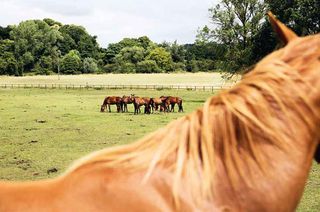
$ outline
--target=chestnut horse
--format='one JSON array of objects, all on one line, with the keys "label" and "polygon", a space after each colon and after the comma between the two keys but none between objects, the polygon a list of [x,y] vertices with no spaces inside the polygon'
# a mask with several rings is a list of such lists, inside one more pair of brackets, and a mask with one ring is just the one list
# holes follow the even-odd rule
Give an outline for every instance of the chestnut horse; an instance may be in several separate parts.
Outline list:
[{"label": "chestnut horse", "polygon": [[111,105],[116,105],[117,109],[117,111],[118,113],[122,111],[122,98],[117,96],[109,96],[105,98],[103,104],[102,103],[100,112],[104,112],[107,107],[108,107],[108,111],[111,112],[110,104]]},{"label": "chestnut horse", "polygon": [[263,59],[234,87],[208,99],[203,107],[186,116],[176,120],[136,142],[122,146],[105,149],[94,153],[78,161],[64,174],[56,179],[33,182],[0,182],[0,211],[144,211],[294,211],[301,197],[314,156],[319,159],[319,151],[315,151],[320,142],[320,34],[300,38],[269,14],[273,26],[286,46],[272,53]]},{"label": "chestnut horse", "polygon": [[163,112],[168,112],[169,110],[169,105],[166,105],[166,100],[171,96],[160,96],[159,98],[161,99],[162,103],[162,105],[160,107],[160,111]]},{"label": "chestnut horse", "polygon": [[158,111],[159,107],[160,105],[160,108],[162,104],[163,106],[163,103],[161,99],[162,98],[151,98],[152,102],[151,103],[152,108],[154,111]]},{"label": "chestnut horse", "polygon": [[122,97],[123,107],[122,111],[124,112],[128,112],[127,104],[133,104],[134,99],[134,95],[132,93],[131,96],[125,96],[125,95]]},{"label": "chestnut horse", "polygon": [[[162,100],[163,104],[163,106],[166,112],[174,112],[175,103],[176,104],[177,104],[179,108],[179,112],[183,112],[182,99],[179,97],[165,96],[161,96],[160,99]],[[171,110],[169,106],[171,105]]]},{"label": "chestnut horse", "polygon": [[175,103],[176,104],[177,104],[179,109],[178,112],[183,112],[182,99],[179,97],[175,97],[169,96],[165,101],[165,105],[169,113],[169,105],[171,105],[171,107],[170,112],[174,112]]},{"label": "chestnut horse", "polygon": [[142,97],[135,97],[134,100],[133,105],[134,103],[134,111],[135,109],[134,114],[142,113],[141,112],[140,107],[144,105],[145,106],[144,113],[149,114],[150,114],[150,106],[151,98],[146,97],[140,98]]}]

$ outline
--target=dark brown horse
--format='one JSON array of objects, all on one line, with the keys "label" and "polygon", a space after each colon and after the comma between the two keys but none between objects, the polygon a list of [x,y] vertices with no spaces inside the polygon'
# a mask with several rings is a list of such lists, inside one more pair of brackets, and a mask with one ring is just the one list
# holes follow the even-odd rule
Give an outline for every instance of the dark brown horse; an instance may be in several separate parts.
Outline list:
[{"label": "dark brown horse", "polygon": [[128,110],[127,105],[129,104],[133,104],[134,100],[134,96],[132,93],[131,96],[125,96],[125,94],[122,98],[123,106],[122,111],[124,112],[128,112]]},{"label": "dark brown horse", "polygon": [[264,58],[234,87],[209,98],[203,106],[192,113],[178,119],[137,141],[123,146],[109,148],[93,153],[77,162],[64,174],[54,179],[31,182],[0,182],[0,211],[16,212],[57,211],[88,211],[92,212],[127,211],[259,211],[295,211],[303,192],[314,157],[319,159],[320,130],[320,34],[300,38],[269,14],[273,25],[280,37],[287,45]]},{"label": "dark brown horse", "polygon": [[116,105],[117,109],[117,111],[118,113],[122,111],[121,107],[122,105],[122,98],[118,96],[109,96],[105,98],[103,104],[102,103],[100,112],[104,112],[107,107],[108,107],[108,111],[111,112],[110,104],[111,105]]}]

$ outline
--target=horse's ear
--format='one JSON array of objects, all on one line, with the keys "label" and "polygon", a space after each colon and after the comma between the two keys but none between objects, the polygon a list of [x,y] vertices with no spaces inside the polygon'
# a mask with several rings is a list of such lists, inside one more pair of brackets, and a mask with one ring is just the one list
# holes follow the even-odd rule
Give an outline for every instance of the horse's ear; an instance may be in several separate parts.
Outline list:
[{"label": "horse's ear", "polygon": [[267,14],[268,14],[269,20],[273,28],[273,29],[284,44],[285,44],[289,43],[292,40],[298,37],[294,32],[282,23],[274,16],[272,12],[269,11]]}]

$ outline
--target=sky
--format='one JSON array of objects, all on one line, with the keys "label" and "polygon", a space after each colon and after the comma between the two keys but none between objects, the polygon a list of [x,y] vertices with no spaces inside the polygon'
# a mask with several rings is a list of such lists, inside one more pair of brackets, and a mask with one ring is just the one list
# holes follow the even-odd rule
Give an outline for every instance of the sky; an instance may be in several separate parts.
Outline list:
[{"label": "sky", "polygon": [[208,9],[215,4],[218,0],[72,0],[0,0],[0,25],[4,26],[16,24],[24,20],[35,19],[51,18],[64,24],[72,24],[84,26],[91,35],[97,35],[100,46],[105,47],[110,43],[118,42],[124,37],[134,38],[146,35],[153,41],[160,43],[164,41],[172,42],[176,40],[181,44],[190,43],[194,42],[199,27],[202,27],[210,22]]}]

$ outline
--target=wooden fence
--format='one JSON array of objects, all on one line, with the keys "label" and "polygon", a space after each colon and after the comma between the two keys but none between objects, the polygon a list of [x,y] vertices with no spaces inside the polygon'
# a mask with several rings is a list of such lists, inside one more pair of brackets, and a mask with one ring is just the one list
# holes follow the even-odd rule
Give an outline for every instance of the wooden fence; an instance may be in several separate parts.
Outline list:
[{"label": "wooden fence", "polygon": [[232,85],[223,85],[207,86],[203,86],[181,85],[91,85],[87,84],[83,85],[79,84],[0,84],[0,88],[29,88],[50,89],[95,89],[99,90],[106,89],[139,89],[160,90],[166,89],[185,90],[193,90],[212,91],[231,88],[229,87],[232,87]]}]

